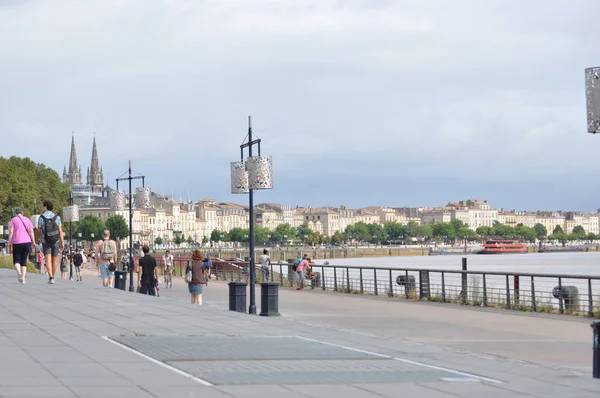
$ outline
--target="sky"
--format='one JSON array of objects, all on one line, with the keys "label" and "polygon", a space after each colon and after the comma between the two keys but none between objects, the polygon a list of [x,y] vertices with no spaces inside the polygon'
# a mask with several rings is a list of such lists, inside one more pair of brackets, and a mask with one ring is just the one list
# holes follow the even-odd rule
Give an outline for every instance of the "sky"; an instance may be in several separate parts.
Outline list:
[{"label": "sky", "polygon": [[133,170],[146,176],[147,185],[157,192],[193,200],[208,198],[247,204],[247,195],[230,195],[230,162],[238,160],[247,129],[247,116],[252,115],[253,133],[262,139],[262,154],[273,156],[274,189],[256,192],[255,202],[277,202],[292,206],[441,206],[453,200],[487,199],[494,208],[596,211],[599,207],[600,138],[587,133],[585,102],[584,69],[600,65],[598,46],[600,1],[594,0],[451,0],[43,0],[0,0],[0,156],[27,156],[60,172],[68,164],[71,136],[75,136],[79,161],[84,175],[90,160],[94,133],[105,178],[111,186],[132,160]]}]

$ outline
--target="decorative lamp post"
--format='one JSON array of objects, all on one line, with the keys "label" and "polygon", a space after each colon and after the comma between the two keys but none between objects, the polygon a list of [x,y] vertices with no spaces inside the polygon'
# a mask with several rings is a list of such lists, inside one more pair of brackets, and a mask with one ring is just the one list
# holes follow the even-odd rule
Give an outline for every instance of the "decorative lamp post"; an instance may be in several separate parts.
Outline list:
[{"label": "decorative lamp post", "polygon": [[91,242],[90,243],[90,248],[89,246],[90,251],[92,250],[92,246],[94,241],[95,235],[94,233],[90,233]]},{"label": "decorative lamp post", "polygon": [[[248,117],[248,131],[247,140],[240,147],[241,153],[240,162],[231,162],[231,192],[234,194],[249,194],[249,255],[250,259],[249,270],[250,297],[249,314],[256,314],[255,282],[256,277],[254,247],[255,243],[254,228],[254,190],[269,189],[273,189],[272,168],[272,158],[269,156],[261,156],[261,138],[253,139],[253,135],[251,123],[251,116]],[[257,144],[258,152],[258,156],[253,156],[253,146]],[[248,158],[244,162],[244,149],[248,148]]]},{"label": "decorative lamp post", "polygon": [[[133,221],[133,213],[132,209],[133,203],[132,180],[142,179],[142,187],[136,189],[136,195],[135,200],[138,208],[148,208],[150,205],[150,188],[145,187],[145,176],[141,175],[136,176],[132,176],[131,160],[129,160],[128,172],[122,174],[122,176],[128,173],[128,177],[120,177],[116,179],[116,186],[117,190],[111,192],[111,210],[124,210],[125,200],[125,196],[124,191],[119,191],[118,187],[119,181],[128,181],[129,195],[129,205],[128,207],[129,213],[129,275],[130,281],[129,291],[134,293],[133,280],[133,231],[132,227]],[[113,192],[116,192],[114,202],[115,208],[113,208]]]},{"label": "decorative lamp post", "polygon": [[82,236],[82,233],[80,232],[77,234],[78,238],[76,244],[76,248],[79,248]]},{"label": "decorative lamp post", "polygon": [[585,70],[586,105],[587,115],[587,129],[588,133],[595,134],[600,133],[600,67],[590,67]]},{"label": "decorative lamp post", "polygon": [[73,252],[72,254],[73,246],[73,236],[72,223],[79,221],[79,210],[78,206],[73,204],[73,199],[72,190],[69,193],[69,206],[63,208],[63,218],[65,222],[69,222],[69,249],[68,253],[70,266],[69,277],[72,282],[73,279]]}]

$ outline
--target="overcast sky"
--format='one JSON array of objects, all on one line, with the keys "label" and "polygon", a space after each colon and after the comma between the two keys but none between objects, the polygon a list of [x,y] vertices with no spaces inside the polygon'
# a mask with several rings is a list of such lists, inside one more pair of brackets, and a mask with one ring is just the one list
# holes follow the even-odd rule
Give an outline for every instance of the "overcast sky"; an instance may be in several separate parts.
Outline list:
[{"label": "overcast sky", "polygon": [[258,192],[254,200],[316,206],[434,206],[469,198],[488,199],[493,207],[524,209],[567,209],[591,211],[599,208],[600,138],[586,133],[584,68],[600,65],[599,0],[339,0],[110,0],[34,1],[0,0],[0,156],[28,156],[61,172],[68,160],[71,135],[74,131],[83,172],[90,163],[93,132],[97,137],[100,161],[110,184],[127,169],[128,158],[154,190],[196,200],[205,197],[245,203],[248,196],[230,195],[229,162],[239,160],[239,147],[247,132],[247,116],[252,114],[254,131],[262,140],[262,154],[273,156],[276,189]]}]

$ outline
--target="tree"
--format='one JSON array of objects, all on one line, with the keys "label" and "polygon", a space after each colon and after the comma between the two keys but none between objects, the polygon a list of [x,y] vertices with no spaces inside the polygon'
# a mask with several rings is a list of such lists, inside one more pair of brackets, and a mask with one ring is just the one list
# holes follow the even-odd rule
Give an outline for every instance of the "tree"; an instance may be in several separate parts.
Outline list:
[{"label": "tree", "polygon": [[518,236],[524,240],[531,242],[535,241],[537,237],[535,229],[522,225],[521,226],[516,228],[515,232],[517,236]]},{"label": "tree", "polygon": [[464,226],[457,230],[456,235],[457,238],[471,238],[475,236],[476,235],[475,231],[472,230],[465,226]]},{"label": "tree", "polygon": [[163,241],[162,237],[159,236],[155,238],[154,242],[156,245],[160,245],[164,242]]},{"label": "tree", "polygon": [[441,222],[443,223],[438,223],[434,224],[432,228],[434,237],[445,237],[451,239],[455,237],[456,232],[454,229],[453,225],[451,223]]},{"label": "tree", "polygon": [[188,236],[187,241],[187,243],[191,245],[191,244],[195,243],[193,238],[190,236]]},{"label": "tree", "polygon": [[516,229],[513,227],[502,224],[497,221],[494,221],[493,230],[493,234],[498,237],[511,237],[515,235],[516,235]]},{"label": "tree", "polygon": [[115,215],[108,218],[105,222],[106,227],[110,232],[112,238],[117,239],[123,239],[129,236],[129,229],[127,223],[125,219],[122,215]]},{"label": "tree", "polygon": [[204,244],[207,244],[209,242],[209,238],[206,236],[204,236],[202,240],[203,245]]},{"label": "tree", "polygon": [[347,236],[339,231],[336,231],[331,238],[331,244],[340,244],[346,241],[347,240]]},{"label": "tree", "polygon": [[248,235],[248,231],[241,228],[236,227],[236,228],[231,229],[229,232],[229,240],[233,242],[243,242],[247,240],[248,239],[244,237]]},{"label": "tree", "polygon": [[575,226],[572,233],[576,235],[580,238],[584,238],[586,235],[586,233],[584,229],[581,225],[576,225],[578,226]]},{"label": "tree", "polygon": [[[211,241],[216,242],[222,241],[226,241],[227,235],[225,232],[222,232],[216,229],[212,231],[210,238]],[[221,235],[223,235],[223,238],[221,238]]]},{"label": "tree", "polygon": [[271,238],[267,238],[267,235],[271,235],[271,231],[267,228],[260,226],[256,226],[254,229],[254,233],[255,241],[258,242],[266,242]]},{"label": "tree", "polygon": [[179,245],[184,242],[183,241],[182,236],[180,234],[176,234],[175,238],[174,239],[174,243],[177,245]]},{"label": "tree", "polygon": [[[463,228],[468,226],[463,222],[460,220],[456,219],[452,219],[450,222],[454,228],[455,231],[459,231],[462,227]],[[460,235],[457,235],[457,237],[460,237]]]},{"label": "tree", "polygon": [[53,202],[54,210],[57,214],[62,215],[62,208],[68,204],[69,187],[62,183],[57,173],[43,164],[35,162],[28,158],[13,157],[7,158],[0,157],[0,175],[2,179],[0,186],[0,222],[5,226],[12,217],[14,207],[21,207],[24,211],[24,215],[28,216],[34,214],[34,203],[37,204],[37,210],[39,215],[43,200],[48,199]]},{"label": "tree", "polygon": [[555,237],[558,234],[563,234],[564,236],[564,231],[562,227],[559,225],[558,225],[553,229],[553,233],[552,233]]},{"label": "tree", "polygon": [[[88,215],[81,219],[78,223],[78,232],[82,234],[82,239],[89,241],[102,239],[102,232],[106,229],[103,221],[95,216]],[[91,234],[94,234],[94,238],[92,238]]]},{"label": "tree", "polygon": [[487,238],[493,235],[494,234],[494,230],[492,227],[486,226],[481,226],[476,229],[477,236],[478,235],[484,238]]},{"label": "tree", "polygon": [[299,239],[303,242],[306,242],[310,240],[309,237],[313,232],[308,225],[309,224],[304,223],[297,228],[297,235]]},{"label": "tree", "polygon": [[542,224],[538,223],[536,223],[533,228],[535,232],[537,239],[542,240],[547,237],[548,232],[547,231],[546,227]]}]

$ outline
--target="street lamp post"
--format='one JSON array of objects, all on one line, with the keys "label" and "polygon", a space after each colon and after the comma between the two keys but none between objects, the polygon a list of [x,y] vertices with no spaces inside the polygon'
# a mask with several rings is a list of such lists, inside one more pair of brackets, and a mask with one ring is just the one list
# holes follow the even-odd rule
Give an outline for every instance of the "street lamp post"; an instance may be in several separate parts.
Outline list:
[{"label": "street lamp post", "polygon": [[[255,225],[254,214],[254,190],[268,189],[272,189],[272,159],[268,156],[261,156],[261,138],[253,139],[253,134],[251,122],[251,118],[249,115],[248,120],[248,130],[247,139],[244,143],[240,145],[241,158],[240,162],[231,162],[231,187],[232,193],[239,194],[249,193],[249,257],[250,262],[249,267],[250,300],[249,311],[250,314],[256,314],[255,282],[256,280],[255,257],[255,242],[254,229]],[[253,156],[253,147],[256,145],[258,149],[258,156]],[[244,149],[248,148],[248,158],[244,162]]]},{"label": "street lamp post", "polygon": [[90,239],[91,237],[90,246],[89,248],[90,252],[91,252],[95,236],[95,234],[94,233],[90,233]]},{"label": "street lamp post", "polygon": [[[129,195],[129,204],[128,208],[129,212],[129,275],[130,280],[129,289],[130,292],[134,292],[133,279],[133,232],[132,228],[133,220],[133,211],[132,207],[133,205],[132,180],[142,179],[142,188],[145,188],[145,176],[141,175],[136,176],[132,176],[131,160],[129,160],[128,175],[127,177],[121,177],[116,179],[116,186],[118,190],[119,181],[128,181]],[[149,206],[149,197],[148,199],[148,204],[144,203],[144,206]]]},{"label": "street lamp post", "polygon": [[79,207],[73,204],[73,194],[71,190],[69,192],[69,206],[63,208],[63,219],[65,222],[69,222],[69,247],[67,252],[69,257],[70,271],[69,270],[70,277],[69,275],[70,280],[73,280],[73,252],[72,254],[73,246],[73,228],[72,223],[79,221]]}]

